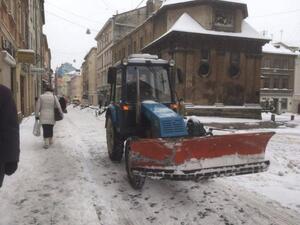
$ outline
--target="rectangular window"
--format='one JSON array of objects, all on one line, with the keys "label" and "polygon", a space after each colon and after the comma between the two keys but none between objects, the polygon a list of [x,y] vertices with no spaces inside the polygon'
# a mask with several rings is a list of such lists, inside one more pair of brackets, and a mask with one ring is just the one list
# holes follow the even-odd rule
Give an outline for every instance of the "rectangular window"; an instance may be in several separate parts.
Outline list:
[{"label": "rectangular window", "polygon": [[288,78],[283,78],[282,81],[282,89],[288,89]]},{"label": "rectangular window", "polygon": [[288,69],[288,59],[286,58],[285,57],[282,61],[282,68],[284,69]]},{"label": "rectangular window", "polygon": [[143,41],[143,37],[140,37],[140,49],[142,49],[144,45]]},{"label": "rectangular window", "polygon": [[282,100],[281,98],[281,109],[283,110],[287,110],[287,106],[288,102],[287,98],[283,98]]},{"label": "rectangular window", "polygon": [[268,68],[272,67],[271,66],[271,62],[270,59],[266,58],[268,59],[264,59],[263,62],[263,67]]},{"label": "rectangular window", "polygon": [[128,55],[131,54],[132,50],[131,49],[131,44],[128,44]]},{"label": "rectangular window", "polygon": [[263,81],[263,88],[270,88],[270,78],[264,78]]},{"label": "rectangular window", "polygon": [[132,53],[137,53],[137,46],[136,41],[134,41],[133,46],[133,50],[134,52]]},{"label": "rectangular window", "polygon": [[125,48],[122,48],[122,58],[126,58],[125,57],[126,52],[125,54]]},{"label": "rectangular window", "polygon": [[273,81],[273,88],[279,88],[279,79],[278,78],[274,78]]},{"label": "rectangular window", "polygon": [[233,11],[221,9],[216,9],[214,15],[214,22],[213,20],[214,28],[215,30],[222,31],[233,32],[234,30],[234,14],[231,12]]}]

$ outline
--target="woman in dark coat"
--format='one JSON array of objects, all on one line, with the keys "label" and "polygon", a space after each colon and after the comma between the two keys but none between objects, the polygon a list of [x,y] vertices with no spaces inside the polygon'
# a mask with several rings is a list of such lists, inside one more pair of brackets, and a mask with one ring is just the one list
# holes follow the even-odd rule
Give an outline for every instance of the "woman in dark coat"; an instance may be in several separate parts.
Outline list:
[{"label": "woman in dark coat", "polygon": [[67,108],[66,110],[67,104],[66,100],[64,96],[62,96],[59,98],[59,102],[61,106],[61,108],[63,112],[63,113],[67,113]]},{"label": "woman in dark coat", "polygon": [[2,186],[3,180],[5,175],[11,175],[17,170],[19,159],[20,150],[19,135],[19,124],[18,122],[16,106],[11,93],[10,89],[0,84],[0,187]]}]

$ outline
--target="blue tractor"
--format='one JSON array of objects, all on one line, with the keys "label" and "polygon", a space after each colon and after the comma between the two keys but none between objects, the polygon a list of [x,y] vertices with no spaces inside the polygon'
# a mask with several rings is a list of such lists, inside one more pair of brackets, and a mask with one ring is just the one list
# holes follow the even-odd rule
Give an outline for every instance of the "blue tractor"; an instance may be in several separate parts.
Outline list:
[{"label": "blue tractor", "polygon": [[237,134],[214,136],[205,130],[202,124],[196,119],[186,119],[177,113],[178,106],[174,88],[173,61],[160,60],[156,55],[142,54],[133,54],[108,69],[108,82],[111,86],[110,97],[110,103],[106,112],[106,132],[108,155],[112,161],[121,161],[125,150],[126,169],[129,181],[133,188],[138,189],[142,188],[146,177],[177,180],[193,180],[211,178],[219,176],[230,176],[265,171],[269,165],[269,161],[264,160],[264,152],[268,141],[274,133]]}]

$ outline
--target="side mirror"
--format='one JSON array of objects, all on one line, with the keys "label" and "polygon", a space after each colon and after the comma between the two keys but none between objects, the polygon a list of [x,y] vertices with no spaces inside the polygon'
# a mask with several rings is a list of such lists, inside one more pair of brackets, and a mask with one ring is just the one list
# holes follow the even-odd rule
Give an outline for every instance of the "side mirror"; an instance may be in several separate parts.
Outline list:
[{"label": "side mirror", "polygon": [[114,84],[116,80],[116,73],[117,71],[115,67],[109,67],[108,71],[107,80],[108,84]]},{"label": "side mirror", "polygon": [[177,76],[177,78],[180,84],[181,83],[182,84],[184,80],[182,70],[178,68],[177,68],[176,72]]}]

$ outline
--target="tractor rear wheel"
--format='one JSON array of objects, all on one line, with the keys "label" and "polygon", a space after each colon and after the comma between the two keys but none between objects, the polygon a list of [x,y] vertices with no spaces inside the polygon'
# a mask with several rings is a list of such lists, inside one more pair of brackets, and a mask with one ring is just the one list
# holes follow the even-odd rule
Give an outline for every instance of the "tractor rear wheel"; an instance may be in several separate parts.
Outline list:
[{"label": "tractor rear wheel", "polygon": [[112,161],[115,161],[120,162],[122,159],[123,154],[124,142],[120,135],[116,130],[113,125],[111,117],[107,117],[106,132],[107,146],[109,157]]},{"label": "tractor rear wheel", "polygon": [[127,175],[129,180],[129,182],[133,188],[137,190],[142,189],[142,188],[144,185],[146,177],[134,174],[132,169],[131,166],[131,156],[130,141],[128,140],[126,141],[125,150],[125,159]]}]

